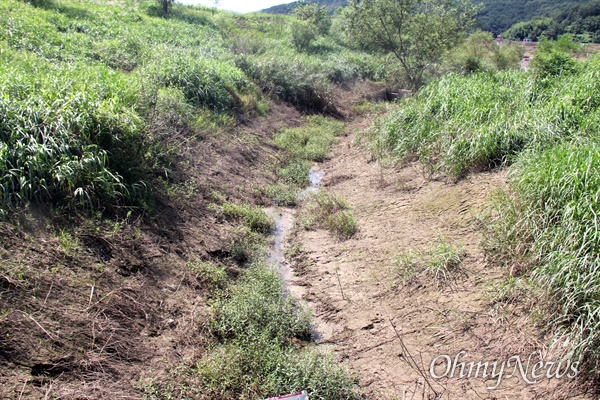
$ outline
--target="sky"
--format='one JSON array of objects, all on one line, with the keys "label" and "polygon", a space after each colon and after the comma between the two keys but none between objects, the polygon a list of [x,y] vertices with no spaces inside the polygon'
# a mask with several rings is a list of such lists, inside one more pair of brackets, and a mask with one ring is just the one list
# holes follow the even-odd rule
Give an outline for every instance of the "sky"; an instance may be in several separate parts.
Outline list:
[{"label": "sky", "polygon": [[[257,11],[277,5],[291,2],[294,0],[220,0],[219,8],[221,9],[243,13]],[[185,4],[199,4],[207,6],[213,6],[213,1],[209,0],[178,0],[178,2]]]}]

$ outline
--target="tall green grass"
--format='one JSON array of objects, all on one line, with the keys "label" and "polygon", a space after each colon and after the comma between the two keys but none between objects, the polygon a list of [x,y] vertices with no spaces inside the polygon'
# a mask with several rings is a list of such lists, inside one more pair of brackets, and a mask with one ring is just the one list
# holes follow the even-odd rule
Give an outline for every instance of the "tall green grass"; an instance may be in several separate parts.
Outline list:
[{"label": "tall green grass", "polygon": [[598,228],[598,215],[600,208],[600,58],[594,57],[586,61],[574,61],[569,55],[553,51],[539,54],[532,73],[518,72],[480,73],[467,76],[450,75],[433,82],[412,98],[401,103],[396,110],[374,125],[372,145],[379,155],[398,160],[417,159],[431,172],[458,178],[470,172],[509,166],[509,191],[496,193],[490,205],[485,228],[486,233],[485,248],[491,263],[505,266],[515,275],[525,274],[536,288],[535,293],[545,293],[545,298],[539,301],[548,329],[568,343],[566,350],[581,358],[583,375],[594,378],[600,370],[600,283],[600,236]]},{"label": "tall green grass", "polygon": [[600,284],[600,234],[598,216],[600,212],[600,144],[595,142],[583,144],[562,144],[538,153],[527,153],[520,158],[512,170],[509,180],[511,193],[497,196],[487,234],[487,251],[496,262],[508,265],[519,265],[526,271],[531,271],[532,280],[549,296],[542,306],[547,317],[547,323],[555,329],[558,336],[571,345],[569,349],[581,358],[586,374],[596,374],[600,369]]},{"label": "tall green grass", "polygon": [[439,172],[454,177],[459,177],[469,172],[491,169],[511,164],[523,150],[535,151],[549,147],[557,143],[589,139],[597,134],[597,126],[600,116],[598,109],[600,95],[598,91],[599,58],[594,58],[583,65],[580,71],[572,71],[558,76],[532,75],[516,71],[474,74],[470,76],[448,75],[430,84],[413,97],[402,102],[396,110],[375,124],[373,131],[373,148],[379,154],[397,160],[417,159],[432,172]]},{"label": "tall green grass", "polygon": [[32,2],[7,0],[0,3],[0,111],[2,119],[0,130],[0,179],[2,183],[1,213],[29,202],[53,203],[60,206],[111,209],[152,204],[148,196],[154,191],[153,176],[170,167],[172,151],[165,143],[181,132],[219,128],[223,123],[232,124],[240,114],[250,116],[265,113],[265,96],[280,99],[305,110],[329,113],[337,113],[333,91],[334,85],[365,77],[382,78],[386,70],[370,55],[352,51],[328,37],[321,38],[304,53],[296,52],[287,28],[292,17],[255,14],[245,16],[222,12],[214,14],[207,8],[174,4],[168,18],[163,18],[155,0],[127,1],[109,5],[97,0],[49,0]]}]

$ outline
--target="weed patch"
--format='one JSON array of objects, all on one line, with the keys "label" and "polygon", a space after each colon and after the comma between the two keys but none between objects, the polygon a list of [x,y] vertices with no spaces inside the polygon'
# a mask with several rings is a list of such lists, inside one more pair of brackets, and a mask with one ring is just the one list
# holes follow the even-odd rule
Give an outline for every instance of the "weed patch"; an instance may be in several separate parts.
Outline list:
[{"label": "weed patch", "polygon": [[274,227],[274,223],[273,219],[266,215],[266,214],[259,206],[242,205],[226,202],[221,207],[221,212],[226,216],[233,218],[242,220],[247,228],[254,232],[265,234],[270,233]]},{"label": "weed patch", "polygon": [[336,135],[341,133],[344,126],[343,122],[318,116],[308,117],[306,125],[298,128],[293,128],[287,129],[275,136],[275,144],[280,148],[287,151],[293,156],[312,161],[322,161],[326,159]]},{"label": "weed patch", "polygon": [[414,283],[423,279],[432,280],[436,283],[438,287],[443,288],[451,285],[458,275],[464,273],[461,268],[463,260],[467,254],[463,248],[455,246],[446,239],[442,239],[430,248],[426,250],[407,250],[397,255],[394,261],[394,265],[391,272],[406,283]]},{"label": "weed patch", "polygon": [[338,196],[328,194],[327,192],[322,191],[309,198],[306,208],[306,215],[303,219],[304,226],[308,228],[315,226],[321,227],[330,231],[337,237],[342,240],[351,238],[358,230],[357,222],[354,216],[345,200]]}]

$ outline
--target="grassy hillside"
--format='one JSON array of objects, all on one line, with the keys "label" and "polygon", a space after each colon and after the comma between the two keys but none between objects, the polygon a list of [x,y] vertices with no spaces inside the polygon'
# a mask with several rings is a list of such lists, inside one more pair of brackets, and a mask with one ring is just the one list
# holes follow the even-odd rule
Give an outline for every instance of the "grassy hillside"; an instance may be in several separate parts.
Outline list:
[{"label": "grassy hillside", "polygon": [[[364,78],[376,80],[397,79],[372,55],[350,50],[330,36],[319,37],[299,51],[292,41],[291,17],[254,14],[245,16],[174,4],[166,17],[154,1],[41,0],[37,1],[5,0],[0,5],[0,242],[0,397],[41,398],[45,396],[67,398],[263,398],[300,389],[309,390],[313,398],[354,398],[354,382],[331,358],[310,347],[310,317],[291,299],[283,297],[281,280],[264,261],[266,238],[274,223],[258,206],[293,199],[306,181],[311,153],[323,158],[342,124],[342,86]],[[328,137],[324,140],[274,142],[277,133]],[[308,119],[305,114],[322,114]]]},{"label": "grassy hillside", "polygon": [[490,214],[485,223],[488,237],[486,247],[491,264],[505,266],[510,275],[506,290],[516,293],[521,285],[535,295],[534,307],[557,338],[570,345],[565,348],[581,360],[586,377],[595,377],[600,369],[597,358],[600,353],[598,306],[600,291],[598,270],[600,237],[596,220],[599,211],[598,150],[600,139],[599,57],[577,62],[566,54],[551,48],[538,51],[532,74],[518,71],[446,76],[431,84],[376,124],[373,133],[373,145],[377,152],[397,160],[418,159],[427,173],[434,175],[440,174],[458,179],[471,172],[509,167],[509,191],[498,193],[489,208]]}]

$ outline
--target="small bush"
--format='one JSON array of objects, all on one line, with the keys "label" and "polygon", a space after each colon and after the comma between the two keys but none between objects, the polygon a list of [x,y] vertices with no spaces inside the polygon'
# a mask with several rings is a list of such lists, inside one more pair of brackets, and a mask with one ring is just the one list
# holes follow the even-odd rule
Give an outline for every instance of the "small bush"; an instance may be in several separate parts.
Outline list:
[{"label": "small bush", "polygon": [[568,54],[553,50],[546,52],[539,51],[532,62],[532,66],[538,79],[559,77],[557,76],[574,74],[579,71],[579,66],[576,60]]},{"label": "small bush", "polygon": [[313,42],[317,35],[317,31],[315,27],[309,23],[302,21],[293,21],[290,27],[290,31],[292,43],[297,50],[301,52],[306,51],[310,48],[311,43]]}]

